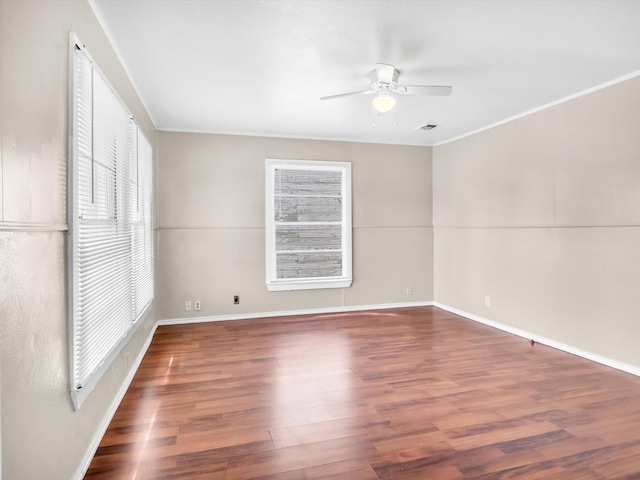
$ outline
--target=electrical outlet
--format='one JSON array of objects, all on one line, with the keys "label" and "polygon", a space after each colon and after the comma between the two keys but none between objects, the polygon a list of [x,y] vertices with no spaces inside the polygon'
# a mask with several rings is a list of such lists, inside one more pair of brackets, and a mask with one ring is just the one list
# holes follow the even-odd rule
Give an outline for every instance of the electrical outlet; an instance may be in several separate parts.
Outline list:
[{"label": "electrical outlet", "polygon": [[194,305],[194,310],[196,311],[200,311],[201,309],[201,301],[199,300],[195,300]]},{"label": "electrical outlet", "polygon": [[190,300],[186,300],[188,301],[185,301],[185,311],[191,311],[192,309],[192,302]]},{"label": "electrical outlet", "polygon": [[413,295],[412,294],[412,287],[407,287],[406,291],[406,295],[409,296]]},{"label": "electrical outlet", "polygon": [[486,296],[485,299],[485,306],[487,307],[491,307],[491,300],[490,296]]},{"label": "electrical outlet", "polygon": [[240,300],[238,295],[234,295],[234,302],[232,302],[236,305],[240,304]]}]

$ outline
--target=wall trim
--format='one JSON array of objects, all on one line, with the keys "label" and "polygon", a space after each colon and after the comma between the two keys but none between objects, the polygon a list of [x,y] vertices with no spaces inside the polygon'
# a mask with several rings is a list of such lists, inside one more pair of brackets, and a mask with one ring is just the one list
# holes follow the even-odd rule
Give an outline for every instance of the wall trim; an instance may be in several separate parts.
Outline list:
[{"label": "wall trim", "polygon": [[156,130],[158,123],[151,113],[153,111],[149,109],[144,99],[145,97],[141,95],[137,84],[134,80],[134,78],[128,65],[124,60],[124,56],[122,55],[117,43],[114,38],[109,29],[100,9],[95,0],[88,0],[88,3],[102,30],[106,37],[109,44],[125,73],[144,109]]},{"label": "wall trim", "polygon": [[61,231],[65,232],[69,230],[68,224],[41,223],[25,222],[0,221],[0,231],[29,232],[56,232]]},{"label": "wall trim", "polygon": [[522,337],[565,352],[636,376],[640,376],[640,367],[635,366],[592,353],[530,332],[468,312],[437,302],[433,302],[434,306],[473,321]]},{"label": "wall trim", "polygon": [[198,317],[180,318],[159,320],[156,325],[174,325],[194,323],[199,323],[253,319],[292,316],[321,314],[332,313],[341,313],[371,310],[378,310],[398,308],[424,306],[433,306],[435,302],[430,301],[426,302],[414,302],[381,304],[357,306],[330,307],[322,308],[284,311],[264,312],[234,314],[214,316]]},{"label": "wall trim", "polygon": [[556,100],[512,116],[477,129],[443,141],[434,144],[433,147],[445,145],[499,126],[530,115],[538,112],[572,100],[604,89],[640,76],[640,71],[636,71],[617,78]]},{"label": "wall trim", "polygon": [[120,388],[109,408],[96,434],[91,442],[90,447],[87,451],[79,468],[73,478],[76,480],[80,480],[84,479],[86,473],[93,459],[102,439],[105,434],[137,371],[150,346],[156,330],[158,326],[157,320],[151,330],[144,344],[131,367]]},{"label": "wall trim", "polygon": [[161,127],[157,129],[159,132],[213,135],[228,136],[235,136],[271,139],[284,139],[316,141],[321,142],[344,143],[371,145],[386,145],[403,148],[405,147],[412,148],[422,148],[433,149],[432,145],[421,143],[402,144],[396,143],[386,143],[374,140],[356,139],[358,138],[346,139],[337,139],[332,137],[320,136],[298,135],[279,133],[277,135],[254,131],[240,131],[236,130],[232,131],[213,129],[187,129],[167,127]]}]

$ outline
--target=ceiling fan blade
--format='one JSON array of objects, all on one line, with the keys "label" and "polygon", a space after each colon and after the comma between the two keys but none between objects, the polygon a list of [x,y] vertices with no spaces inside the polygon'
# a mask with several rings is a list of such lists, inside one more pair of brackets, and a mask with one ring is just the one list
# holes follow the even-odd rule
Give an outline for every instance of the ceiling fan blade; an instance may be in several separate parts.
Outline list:
[{"label": "ceiling fan blade", "polygon": [[374,93],[374,90],[369,89],[369,90],[351,92],[333,95],[321,97],[320,100],[329,100],[348,96],[363,95]]},{"label": "ceiling fan blade", "polygon": [[397,76],[395,67],[391,65],[379,63],[376,66],[376,70],[377,82],[386,84],[390,84],[397,81]]},{"label": "ceiling fan blade", "polygon": [[[403,94],[410,95],[424,95],[447,96],[452,93],[452,86],[437,86],[415,85],[401,85],[398,89],[407,89]],[[401,90],[397,93],[403,93]]]}]

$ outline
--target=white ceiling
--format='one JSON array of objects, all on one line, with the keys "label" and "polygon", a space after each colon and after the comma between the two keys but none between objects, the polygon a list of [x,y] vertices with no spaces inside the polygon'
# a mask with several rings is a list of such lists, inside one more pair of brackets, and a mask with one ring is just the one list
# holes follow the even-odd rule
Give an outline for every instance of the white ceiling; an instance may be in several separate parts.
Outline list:
[{"label": "white ceiling", "polygon": [[[597,0],[349,1],[330,0],[300,1],[228,0],[91,0],[158,129],[185,131],[341,140],[412,145],[433,145],[458,137],[619,78],[640,73],[640,0]],[[369,74],[378,62],[393,64],[400,72],[400,83],[454,86],[450,97],[405,96],[400,98],[392,114],[374,116],[369,96],[356,96],[327,101],[318,100],[322,96],[368,88]],[[415,130],[422,124],[438,124],[432,131]]]}]

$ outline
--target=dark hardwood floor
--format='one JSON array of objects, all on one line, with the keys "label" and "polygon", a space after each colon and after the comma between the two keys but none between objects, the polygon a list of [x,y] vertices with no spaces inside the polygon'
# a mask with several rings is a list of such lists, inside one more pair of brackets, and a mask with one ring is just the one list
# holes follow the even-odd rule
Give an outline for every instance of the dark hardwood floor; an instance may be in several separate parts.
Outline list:
[{"label": "dark hardwood floor", "polygon": [[152,343],[87,472],[86,478],[149,479],[263,479],[280,480],[325,479],[358,480],[381,479],[603,479],[640,478],[640,378],[636,377],[473,322],[433,307],[415,308],[158,327]]}]

